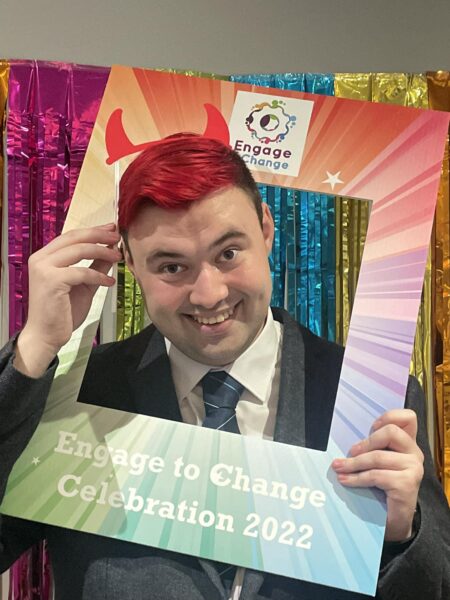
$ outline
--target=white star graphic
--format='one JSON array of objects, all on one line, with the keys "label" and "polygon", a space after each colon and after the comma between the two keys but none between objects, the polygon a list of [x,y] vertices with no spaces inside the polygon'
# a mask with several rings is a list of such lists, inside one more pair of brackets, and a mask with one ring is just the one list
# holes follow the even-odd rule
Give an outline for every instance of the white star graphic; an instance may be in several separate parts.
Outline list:
[{"label": "white star graphic", "polygon": [[32,460],[32,462],[35,466],[39,464],[40,462],[40,461],[39,457],[34,457]]},{"label": "white star graphic", "polygon": [[326,183],[330,184],[332,190],[334,190],[335,185],[339,183],[343,183],[343,182],[339,177],[341,172],[340,171],[334,174],[329,173],[331,172],[326,171],[327,175],[327,179],[323,180],[322,183]]}]

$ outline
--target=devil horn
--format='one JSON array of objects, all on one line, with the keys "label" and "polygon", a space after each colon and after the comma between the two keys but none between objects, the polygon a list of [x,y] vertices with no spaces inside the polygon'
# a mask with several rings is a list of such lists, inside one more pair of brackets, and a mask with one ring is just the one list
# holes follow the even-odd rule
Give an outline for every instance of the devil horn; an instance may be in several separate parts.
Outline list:
[{"label": "devil horn", "polygon": [[230,137],[228,125],[220,111],[212,104],[207,103],[203,105],[207,114],[207,123],[206,128],[203,134],[203,137],[217,140],[228,146],[230,143]]},{"label": "devil horn", "polygon": [[134,148],[125,131],[123,126],[122,119],[123,110],[120,107],[111,114],[106,126],[105,137],[105,142],[108,155],[107,164],[112,164],[124,156],[133,153]]},{"label": "devil horn", "polygon": [[[124,157],[141,151],[152,145],[161,143],[164,140],[159,140],[151,141],[136,145],[131,142],[125,131],[122,120],[123,109],[119,108],[112,112],[107,122],[105,134],[105,142],[108,155],[106,162],[109,165]],[[217,140],[228,146],[230,139],[228,126],[223,116],[217,108],[210,104],[204,104],[207,115],[207,122],[203,137]]]}]

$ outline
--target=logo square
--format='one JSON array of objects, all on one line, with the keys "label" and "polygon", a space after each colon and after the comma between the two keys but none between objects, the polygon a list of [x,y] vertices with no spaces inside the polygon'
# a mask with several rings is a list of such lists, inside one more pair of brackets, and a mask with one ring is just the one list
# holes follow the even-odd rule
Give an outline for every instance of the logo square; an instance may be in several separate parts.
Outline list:
[{"label": "logo square", "polygon": [[238,91],[236,97],[229,125],[231,146],[237,151],[246,163],[249,169],[254,171],[298,177],[313,107],[314,101],[243,91]]}]

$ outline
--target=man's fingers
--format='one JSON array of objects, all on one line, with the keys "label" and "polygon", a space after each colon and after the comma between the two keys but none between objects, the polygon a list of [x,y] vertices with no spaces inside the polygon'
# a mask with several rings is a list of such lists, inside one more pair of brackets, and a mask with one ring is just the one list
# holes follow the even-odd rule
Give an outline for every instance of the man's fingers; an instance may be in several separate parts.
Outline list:
[{"label": "man's fingers", "polygon": [[420,484],[423,477],[423,454],[416,442],[417,428],[417,418],[413,411],[401,409],[389,411],[376,420],[372,428],[372,433],[365,439],[355,444],[350,450],[351,457],[345,458],[338,458],[333,461],[332,466],[340,483],[346,487],[361,488],[375,487],[386,491],[388,514],[387,518],[386,539],[394,541],[404,540],[411,535],[413,516]]},{"label": "man's fingers", "polygon": [[[402,500],[406,492],[410,494],[412,490],[416,490],[420,475],[413,470],[393,471],[382,469],[371,469],[371,470],[348,474],[337,474],[339,482],[348,487],[376,487],[387,492],[391,492],[390,496],[394,500]],[[392,492],[398,492],[393,497]]]},{"label": "man's fingers", "polygon": [[109,247],[91,243],[79,243],[74,245],[62,248],[45,259],[45,266],[50,265],[58,268],[67,267],[71,265],[75,265],[82,260],[96,260],[108,262],[111,264],[121,259],[121,254],[118,250]]},{"label": "man's fingers", "polygon": [[421,455],[421,452],[415,441],[405,430],[394,424],[388,424],[375,431],[367,438],[352,446],[351,451],[351,456],[357,456],[361,454],[375,450],[388,449],[401,453]]},{"label": "man's fingers", "polygon": [[56,238],[33,255],[37,261],[44,256],[48,256],[63,248],[81,243],[85,243],[111,245],[118,243],[120,236],[116,230],[114,224],[110,224],[103,226],[72,230]]},{"label": "man's fingers", "polygon": [[109,261],[101,260],[102,259],[97,259],[92,261],[92,263],[89,268],[93,270],[97,271],[101,273],[108,274],[113,265],[114,264]]},{"label": "man's fingers", "polygon": [[396,425],[408,433],[411,438],[415,439],[417,435],[417,415],[412,409],[396,409],[394,410],[388,411],[376,420],[373,425],[373,430],[377,430],[388,424]]},{"label": "man's fingers", "polygon": [[67,267],[62,275],[65,285],[72,287],[80,285],[95,286],[95,287],[102,286],[110,287],[115,283],[115,279],[109,276],[105,273],[91,268],[83,267]]},{"label": "man's fingers", "polygon": [[333,462],[333,467],[337,473],[349,474],[372,469],[385,469],[395,471],[400,471],[406,468],[419,468],[421,463],[418,457],[414,454],[401,454],[397,452],[392,452],[384,450],[374,450],[374,451],[362,454],[353,458],[337,459]]}]

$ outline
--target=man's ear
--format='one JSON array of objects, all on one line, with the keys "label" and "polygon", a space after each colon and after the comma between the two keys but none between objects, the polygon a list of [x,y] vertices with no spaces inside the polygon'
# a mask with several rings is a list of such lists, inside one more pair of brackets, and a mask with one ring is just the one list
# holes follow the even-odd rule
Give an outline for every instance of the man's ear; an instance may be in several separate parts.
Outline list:
[{"label": "man's ear", "polygon": [[262,229],[264,240],[265,245],[267,250],[267,255],[271,254],[274,235],[274,223],[269,207],[266,203],[262,203],[262,209],[263,213],[262,222]]}]

